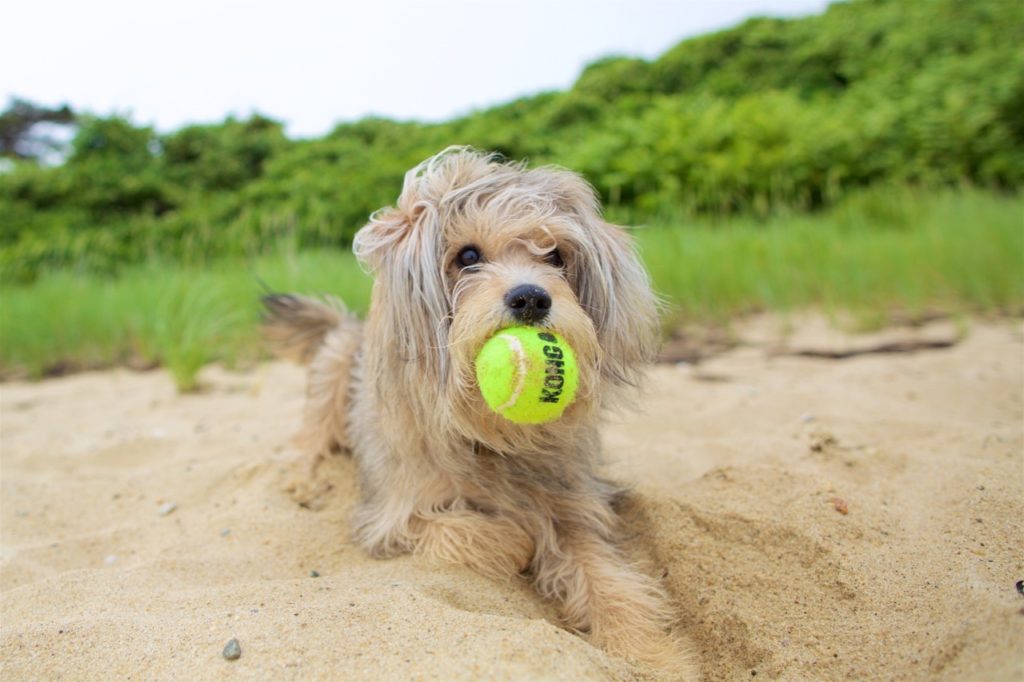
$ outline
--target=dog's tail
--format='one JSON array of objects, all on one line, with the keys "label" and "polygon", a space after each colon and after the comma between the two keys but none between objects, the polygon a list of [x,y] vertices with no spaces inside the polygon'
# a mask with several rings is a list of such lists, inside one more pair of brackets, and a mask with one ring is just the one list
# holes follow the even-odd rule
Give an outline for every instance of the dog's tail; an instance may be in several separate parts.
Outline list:
[{"label": "dog's tail", "polygon": [[274,353],[280,357],[305,365],[310,363],[324,343],[328,333],[352,320],[341,301],[329,297],[319,300],[299,295],[271,293],[261,298],[264,308],[261,328],[264,337],[269,342]]}]

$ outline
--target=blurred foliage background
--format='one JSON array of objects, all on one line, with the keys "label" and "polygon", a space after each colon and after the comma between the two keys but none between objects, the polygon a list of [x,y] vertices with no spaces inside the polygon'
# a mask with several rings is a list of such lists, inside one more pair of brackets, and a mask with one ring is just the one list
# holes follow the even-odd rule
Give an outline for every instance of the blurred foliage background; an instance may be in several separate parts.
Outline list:
[{"label": "blurred foliage background", "polygon": [[[280,123],[262,116],[187,127],[165,134],[120,117],[50,110],[16,100],[0,118],[0,285],[9,293],[46,277],[74,273],[109,277],[154,262],[200,268],[208,262],[346,247],[371,211],[394,202],[405,170],[450,144],[468,144],[536,164],[557,163],[584,174],[598,190],[613,221],[678,229],[694,223],[713,227],[733,220],[781,231],[779,216],[829,214],[849,227],[847,206],[859,206],[855,223],[905,224],[906,202],[925,203],[951,188],[1010,197],[991,210],[1000,213],[1012,268],[1021,243],[1012,237],[1024,172],[1024,4],[1020,0],[856,0],[832,5],[821,15],[798,19],[753,19],[731,29],[681,42],[654,61],[614,56],[589,64],[569,91],[541,93],[438,124],[369,119],[340,125],[321,139],[288,139]],[[54,164],[56,144],[44,135],[47,126],[72,126],[73,139]],[[1012,275],[999,305],[1019,305],[1023,284]],[[5,364],[20,362],[5,350]],[[5,326],[19,324],[8,312]]]},{"label": "blurred foliage background", "polygon": [[451,143],[469,144],[538,163],[557,163],[581,172],[597,187],[613,217],[635,223],[697,214],[768,213],[782,209],[815,210],[834,203],[852,189],[891,181],[934,186],[966,183],[1003,190],[1021,187],[1024,173],[1024,3],[1014,0],[861,0],[831,6],[823,15],[795,20],[754,19],[732,29],[682,42],[654,61],[613,57],[589,64],[570,91],[539,94],[436,125],[371,119],[341,125],[322,139],[288,140],[280,123],[260,116],[160,134],[122,118],[81,115],[66,163],[48,168],[22,159],[0,176],[0,264],[4,280],[30,281],[44,269],[68,266],[106,272],[156,255],[169,260],[256,253],[284,236],[300,247],[345,246],[372,210],[394,202],[404,171]]}]

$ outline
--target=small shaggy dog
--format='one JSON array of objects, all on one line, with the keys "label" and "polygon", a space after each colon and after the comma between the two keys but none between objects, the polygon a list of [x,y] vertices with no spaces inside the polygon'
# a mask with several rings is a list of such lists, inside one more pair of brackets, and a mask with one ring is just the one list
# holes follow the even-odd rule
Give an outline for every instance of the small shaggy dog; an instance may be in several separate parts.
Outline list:
[{"label": "small shaggy dog", "polygon": [[[617,547],[615,502],[623,490],[594,474],[600,451],[598,428],[602,411],[619,403],[625,390],[637,385],[657,346],[657,305],[646,273],[624,231],[603,221],[593,189],[578,175],[558,168],[531,169],[465,148],[449,148],[408,172],[396,207],[378,210],[355,238],[354,253],[375,278],[368,318],[360,324],[339,305],[291,295],[266,296],[265,333],[281,355],[309,364],[308,404],[300,440],[312,453],[351,450],[358,465],[362,496],[354,517],[354,540],[377,558],[411,552],[463,564],[496,579],[526,574],[541,595],[560,602],[566,624],[606,651],[695,680],[685,645],[669,632],[674,619],[661,585],[631,564]],[[579,368],[579,395],[560,420],[542,425],[517,425],[487,410],[475,381],[474,358],[486,340],[501,328],[525,324],[558,330],[575,350]]]}]

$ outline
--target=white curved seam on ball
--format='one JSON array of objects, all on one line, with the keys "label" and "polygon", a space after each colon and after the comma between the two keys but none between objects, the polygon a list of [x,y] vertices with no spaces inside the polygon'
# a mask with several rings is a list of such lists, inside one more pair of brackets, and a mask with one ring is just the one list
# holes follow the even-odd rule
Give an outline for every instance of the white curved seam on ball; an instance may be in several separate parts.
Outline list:
[{"label": "white curved seam on ball", "polygon": [[517,356],[517,381],[512,393],[508,400],[497,408],[497,411],[502,411],[512,407],[516,404],[525,386],[525,382],[527,371],[526,355],[520,339],[510,334],[502,334],[501,338],[507,341],[510,349]]}]

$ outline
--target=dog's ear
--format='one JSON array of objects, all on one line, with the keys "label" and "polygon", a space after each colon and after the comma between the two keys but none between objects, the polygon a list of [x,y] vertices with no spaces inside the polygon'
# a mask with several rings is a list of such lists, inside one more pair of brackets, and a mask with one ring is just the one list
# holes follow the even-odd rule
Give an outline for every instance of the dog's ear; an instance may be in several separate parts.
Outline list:
[{"label": "dog's ear", "polygon": [[443,387],[447,369],[447,331],[450,303],[443,277],[443,241],[435,207],[417,198],[414,185],[408,176],[397,208],[387,208],[373,214],[369,223],[358,232],[352,248],[362,264],[375,278],[372,304],[375,324],[382,325],[380,338],[388,340],[405,363],[413,363],[418,371],[427,373],[428,379]]},{"label": "dog's ear", "polygon": [[399,209],[388,207],[374,212],[370,217],[370,221],[354,235],[353,250],[361,265],[371,274],[376,275],[388,259],[389,254],[393,254],[398,244],[408,236],[412,228],[410,219]]},{"label": "dog's ear", "polygon": [[638,385],[645,365],[654,360],[660,340],[657,298],[653,292],[648,274],[641,262],[632,239],[624,230],[603,220],[594,189],[575,173],[562,172],[561,199],[565,207],[579,224],[581,235],[571,267],[579,303],[593,320],[603,352],[602,375],[616,385]]}]

